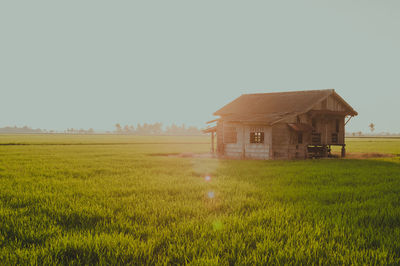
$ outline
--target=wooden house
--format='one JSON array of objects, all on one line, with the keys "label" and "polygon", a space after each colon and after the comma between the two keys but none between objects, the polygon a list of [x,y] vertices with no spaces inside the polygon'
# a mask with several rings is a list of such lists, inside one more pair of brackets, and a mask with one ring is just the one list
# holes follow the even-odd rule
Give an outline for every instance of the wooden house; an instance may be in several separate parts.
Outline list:
[{"label": "wooden house", "polygon": [[214,153],[214,139],[216,133],[216,151],[218,156],[231,158],[254,159],[290,159],[316,157],[324,157],[330,155],[331,146],[337,145],[342,147],[342,157],[345,157],[345,126],[352,117],[357,115],[356,111],[332,89],[326,90],[316,90],[272,93],[245,94],[213,113],[220,118],[207,122],[211,124],[204,132],[211,133],[212,141],[212,149]]}]

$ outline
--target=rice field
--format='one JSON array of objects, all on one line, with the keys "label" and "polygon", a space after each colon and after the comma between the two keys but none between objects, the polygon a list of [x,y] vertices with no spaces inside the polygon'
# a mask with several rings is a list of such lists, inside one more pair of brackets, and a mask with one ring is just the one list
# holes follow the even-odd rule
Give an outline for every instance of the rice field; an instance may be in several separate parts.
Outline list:
[{"label": "rice field", "polygon": [[330,159],[295,161],[245,161],[190,157],[162,156],[168,154],[193,153],[205,153],[209,151],[209,137],[152,137],[97,135],[0,135],[0,265],[29,264],[181,264],[204,265],[305,264],[400,264],[400,139],[347,139],[347,153],[370,153],[391,154],[392,157],[360,159]]}]

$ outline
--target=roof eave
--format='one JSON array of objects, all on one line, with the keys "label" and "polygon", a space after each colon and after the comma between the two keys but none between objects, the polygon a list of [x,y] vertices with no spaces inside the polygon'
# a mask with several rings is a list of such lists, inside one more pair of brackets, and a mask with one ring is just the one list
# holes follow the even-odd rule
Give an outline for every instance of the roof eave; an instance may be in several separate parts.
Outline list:
[{"label": "roof eave", "polygon": [[333,90],[333,95],[339,99],[351,112],[351,114],[349,115],[356,116],[358,115],[358,112],[353,109],[351,105],[346,102],[339,94],[334,91]]}]

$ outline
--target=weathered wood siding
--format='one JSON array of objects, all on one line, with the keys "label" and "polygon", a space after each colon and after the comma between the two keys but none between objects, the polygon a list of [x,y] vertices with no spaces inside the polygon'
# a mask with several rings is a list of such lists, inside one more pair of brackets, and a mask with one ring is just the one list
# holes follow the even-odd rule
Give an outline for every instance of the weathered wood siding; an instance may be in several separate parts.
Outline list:
[{"label": "weathered wood siding", "polygon": [[[255,159],[263,159],[265,160],[270,158],[270,150],[272,138],[272,131],[271,127],[263,126],[253,125],[251,126],[246,126],[245,129],[245,142],[246,140],[245,147],[245,156],[246,158]],[[264,134],[264,143],[250,143],[250,136],[251,128],[260,128],[263,130]]]},{"label": "weathered wood siding", "polygon": [[288,127],[287,123],[280,123],[272,126],[272,151],[273,159],[305,159],[307,156],[307,146],[310,141],[310,134],[303,133],[303,139],[302,143],[298,143],[298,132],[294,131]]},{"label": "weathered wood siding", "polygon": [[223,155],[224,153],[223,135],[223,125],[222,121],[218,121],[217,124],[217,154],[219,155]]},{"label": "weathered wood siding", "polygon": [[[336,145],[344,144],[345,140],[345,127],[344,122],[345,118],[344,116],[334,115],[318,115],[313,117],[315,121],[315,132],[317,133],[321,133],[321,144],[332,145],[338,144]],[[332,141],[332,134],[335,134],[334,133],[338,135],[338,140],[336,143]],[[336,123],[337,119],[339,123],[339,132],[336,131]]]},{"label": "weathered wood siding", "polygon": [[224,156],[231,158],[242,158],[243,150],[242,146],[243,132],[243,127],[241,124],[235,123],[228,123],[224,122],[224,128],[228,127],[232,127],[236,128],[237,136],[237,142],[235,143],[224,143]]},{"label": "weathered wood siding", "polygon": [[[239,123],[224,123],[224,127],[235,127],[237,134],[237,143],[224,143],[223,146],[224,151],[223,155],[230,158],[266,159],[270,159],[271,135],[271,127],[267,127],[262,125],[243,125]],[[254,127],[263,129],[264,135],[264,143],[250,143],[250,133],[252,128]]]},{"label": "weathered wood siding", "polygon": [[317,104],[313,107],[313,110],[321,110],[340,111],[346,111],[347,109],[347,107],[340,101],[335,97],[331,95],[325,100]]}]

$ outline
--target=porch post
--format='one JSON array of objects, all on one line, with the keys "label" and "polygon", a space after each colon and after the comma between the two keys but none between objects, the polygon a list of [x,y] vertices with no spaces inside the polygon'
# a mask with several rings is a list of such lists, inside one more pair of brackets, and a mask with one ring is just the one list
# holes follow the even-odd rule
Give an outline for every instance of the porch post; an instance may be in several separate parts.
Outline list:
[{"label": "porch post", "polygon": [[211,132],[211,153],[214,154],[214,132]]},{"label": "porch post", "polygon": [[345,158],[346,154],[345,144],[343,145],[342,146],[341,153],[341,157],[344,158]]}]

